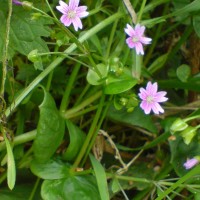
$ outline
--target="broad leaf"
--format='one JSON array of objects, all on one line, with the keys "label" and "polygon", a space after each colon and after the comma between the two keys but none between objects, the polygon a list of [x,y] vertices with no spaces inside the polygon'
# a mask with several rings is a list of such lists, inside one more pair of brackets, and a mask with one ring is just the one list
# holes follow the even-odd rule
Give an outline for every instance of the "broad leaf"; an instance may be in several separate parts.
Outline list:
[{"label": "broad leaf", "polygon": [[70,143],[66,151],[63,155],[63,158],[66,160],[70,161],[74,159],[76,157],[80,150],[85,139],[85,135],[83,131],[75,125],[69,120],[66,120],[66,124],[69,132],[70,139]]},{"label": "broad leaf", "polygon": [[41,162],[45,162],[49,160],[50,158],[55,152],[59,145],[60,145],[64,135],[65,125],[64,120],[60,115],[56,107],[54,100],[49,93],[44,90],[44,99],[42,103],[39,108],[40,108],[40,116],[37,128],[37,133],[33,146],[34,155],[37,161]]},{"label": "broad leaf", "polygon": [[44,163],[37,162],[36,160],[33,160],[31,164],[31,171],[37,176],[43,179],[53,179],[51,180],[65,178],[69,176],[69,165],[58,160],[49,160],[48,162]]},{"label": "broad leaf", "polygon": [[86,176],[71,176],[65,179],[53,180],[45,180],[42,185],[41,195],[44,200],[56,200],[60,199],[67,200],[100,200],[100,198],[96,184],[94,177],[89,175],[84,175]]},{"label": "broad leaf", "polygon": [[[30,10],[28,11],[24,9],[20,6],[13,6],[13,10],[10,30],[9,47],[9,49],[8,54],[11,58],[15,51],[16,51],[24,55],[28,55],[28,53],[34,49],[38,49],[40,53],[41,52],[47,52],[48,48],[45,42],[41,38],[41,36],[48,37],[50,34],[50,29],[47,28],[46,25],[49,21],[49,20],[41,18],[40,18],[36,20],[31,20],[31,12]],[[3,50],[5,39],[6,21],[8,10],[8,2],[6,1],[0,1],[0,8],[1,6],[0,15],[1,22],[0,31],[0,61],[2,60]]]}]

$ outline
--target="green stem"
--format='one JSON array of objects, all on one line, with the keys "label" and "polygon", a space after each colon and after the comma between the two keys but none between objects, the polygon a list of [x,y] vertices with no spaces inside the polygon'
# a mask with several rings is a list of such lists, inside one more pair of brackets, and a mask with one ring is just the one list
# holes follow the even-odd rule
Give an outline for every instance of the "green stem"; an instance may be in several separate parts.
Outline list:
[{"label": "green stem", "polygon": [[79,104],[81,103],[79,102],[81,102],[83,97],[89,89],[90,88],[90,84],[88,82],[87,84],[77,99],[75,104],[73,105],[75,106]]},{"label": "green stem", "polygon": [[200,115],[196,115],[194,116],[189,117],[185,119],[184,118],[184,122],[187,122],[197,118],[200,118]]},{"label": "green stem", "polygon": [[134,10],[130,1],[131,0],[123,0],[124,4],[126,7],[126,8],[128,11],[131,17],[133,23],[136,24],[137,20],[137,16],[135,10]]},{"label": "green stem", "polygon": [[73,70],[68,81],[68,83],[65,90],[61,103],[60,109],[61,110],[59,111],[64,113],[67,108],[68,107],[70,94],[73,88],[74,83],[77,77],[81,65],[78,62],[73,69]]},{"label": "green stem", "polygon": [[[11,113],[23,100],[44,78],[55,68],[65,59],[62,57],[58,57],[37,77],[32,81],[28,87],[24,89],[24,90],[12,103],[12,104],[6,109],[5,114],[7,118]],[[79,38],[80,43],[82,43],[86,40],[88,39],[107,26],[123,16],[123,14],[119,12],[107,18],[103,21],[102,21],[98,24],[89,30],[83,35]],[[73,44],[63,52],[67,53],[65,54],[69,54],[72,52],[77,48],[76,44]]]},{"label": "green stem", "polygon": [[[82,167],[85,162],[87,158],[87,157],[91,150],[93,146],[97,135],[98,135],[98,131],[96,131],[93,136],[88,146],[87,151],[85,154],[83,159],[82,160],[82,161],[81,163]],[[107,112],[111,102],[111,100],[113,97],[113,95],[111,95],[109,99],[109,103],[107,103],[107,104],[101,115],[101,117],[97,126],[96,129],[99,130],[102,124],[104,119],[105,119]]]},{"label": "green stem", "polygon": [[155,200],[160,200],[164,199],[167,195],[174,191],[174,190],[185,182],[193,176],[194,176],[198,174],[199,174],[200,170],[200,165],[197,166],[190,171],[185,175],[178,180],[177,182],[173,183],[173,185],[166,190],[158,196]]},{"label": "green stem", "polygon": [[86,152],[90,142],[93,136],[98,130],[96,130],[96,126],[100,117],[103,107],[105,98],[105,95],[103,94],[102,93],[101,98],[99,104],[99,106],[94,118],[94,120],[93,120],[87,136],[81,149],[71,169],[71,172],[75,171],[75,170],[79,165],[84,156],[84,155]]},{"label": "green stem", "polygon": [[[35,130],[28,132],[15,137],[14,138],[12,144],[13,146],[25,143],[31,141],[35,138],[37,131]],[[4,142],[6,141],[0,143],[0,152],[4,150],[6,147],[6,143]]]},{"label": "green stem", "polygon": [[55,19],[58,21],[58,20],[50,5],[48,1],[49,0],[45,0],[47,5],[48,5],[50,11]]},{"label": "green stem", "polygon": [[138,24],[141,20],[142,16],[146,3],[146,0],[143,0],[142,3],[138,16],[137,21]]},{"label": "green stem", "polygon": [[77,106],[71,109],[66,111],[63,115],[63,117],[67,119],[68,117],[69,116],[70,116],[75,113],[76,113],[85,107],[89,105],[96,100],[101,96],[102,96],[102,91],[97,92],[95,95],[93,95],[87,99]]},{"label": "green stem", "polygon": [[7,65],[8,51],[9,39],[10,31],[10,27],[12,11],[12,0],[8,0],[8,5],[9,9],[8,14],[6,25],[5,43],[5,45],[3,51],[3,57],[2,64],[3,62],[2,69],[2,79],[1,84],[0,95],[3,97],[4,96],[5,84],[7,72]]},{"label": "green stem", "polygon": [[110,35],[110,37],[108,43],[106,53],[106,57],[105,55],[106,60],[109,58],[111,46],[112,46],[114,35],[115,35],[118,22],[118,20],[116,20],[116,21],[113,25]]},{"label": "green stem", "polygon": [[28,200],[32,200],[34,197],[37,189],[39,185],[40,179],[41,178],[37,178],[36,182],[32,191],[31,192],[30,196]]}]

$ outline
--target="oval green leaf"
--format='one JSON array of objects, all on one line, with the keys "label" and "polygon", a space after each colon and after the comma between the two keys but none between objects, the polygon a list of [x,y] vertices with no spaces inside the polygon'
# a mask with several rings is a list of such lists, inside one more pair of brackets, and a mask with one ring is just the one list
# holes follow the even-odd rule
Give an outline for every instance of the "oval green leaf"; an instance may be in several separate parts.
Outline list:
[{"label": "oval green leaf", "polygon": [[36,161],[37,160],[33,160],[31,163],[30,170],[31,168],[32,173],[39,177],[43,179],[47,179],[52,180],[58,179],[65,178],[69,176],[69,165],[66,163],[61,162],[63,161],[57,160],[50,160],[45,163],[41,163]]},{"label": "oval green leaf", "polygon": [[63,159],[68,160],[66,161],[71,161],[71,160],[75,159],[80,150],[85,139],[85,135],[83,131],[72,123],[70,120],[66,120],[66,124],[69,132],[70,139],[70,143],[66,151],[63,155]]},{"label": "oval green leaf", "polygon": [[43,199],[46,200],[56,200],[60,199],[67,200],[100,200],[99,192],[98,191],[94,177],[89,175],[84,175],[86,176],[71,176],[65,179],[51,180],[45,180],[42,185],[41,194]]},{"label": "oval green leaf", "polygon": [[44,88],[43,87],[44,93],[44,99],[41,105],[39,106],[40,110],[40,116],[37,128],[37,134],[33,144],[33,149],[34,155],[37,161],[41,162],[45,162],[49,160],[50,158],[55,152],[59,145],[60,145],[64,135],[65,125],[64,120],[60,115],[56,107],[54,100],[49,93],[44,90]]},{"label": "oval green leaf", "polygon": [[183,82],[186,82],[189,77],[191,73],[191,69],[190,66],[189,66],[185,64],[182,65],[178,67],[176,72],[177,76],[179,79],[180,80]]}]

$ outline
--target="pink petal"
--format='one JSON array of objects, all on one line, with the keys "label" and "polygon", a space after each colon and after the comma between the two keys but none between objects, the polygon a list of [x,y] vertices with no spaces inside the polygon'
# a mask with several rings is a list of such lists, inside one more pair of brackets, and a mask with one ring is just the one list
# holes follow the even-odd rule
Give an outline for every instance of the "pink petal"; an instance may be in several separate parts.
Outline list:
[{"label": "pink petal", "polygon": [[126,42],[130,49],[131,48],[135,48],[135,43],[133,42],[131,37],[130,37],[126,39]]},{"label": "pink petal", "polygon": [[76,9],[74,8],[78,7],[79,3],[79,0],[70,0],[69,3],[69,7],[72,9]]},{"label": "pink petal", "polygon": [[[65,2],[61,1],[59,1],[60,6],[58,7],[62,7],[63,11],[64,11],[68,10],[68,6]],[[57,7],[56,6],[56,8],[57,8]]]},{"label": "pink petal", "polygon": [[[89,15],[89,12],[85,11],[77,11],[77,17],[81,18],[84,17],[85,17]],[[83,7],[83,6],[82,5],[82,7]],[[80,7],[79,6],[79,8],[80,8]],[[77,8],[77,10],[78,10],[78,9]]]},{"label": "pink petal", "polygon": [[140,88],[140,93],[138,94],[139,96],[142,100],[146,100],[146,99],[148,95],[145,89],[144,88]]},{"label": "pink petal", "polygon": [[134,34],[135,36],[135,30],[128,24],[127,23],[127,28],[124,29],[127,34],[132,37]]},{"label": "pink petal", "polygon": [[82,29],[83,25],[82,27],[82,23],[80,19],[81,18],[75,17],[77,18],[73,19],[73,24],[76,31],[78,31],[78,28]]},{"label": "pink petal", "polygon": [[68,8],[60,6],[56,6],[57,11],[58,10],[63,14],[67,14],[68,10]]},{"label": "pink petal", "polygon": [[148,82],[146,89],[149,93],[149,94],[154,95],[157,93],[158,86],[156,82],[153,84],[150,82]]},{"label": "pink petal", "polygon": [[72,21],[71,19],[66,16],[68,15],[62,15],[62,17],[60,19],[62,23],[66,26],[71,26],[69,25],[73,22]]},{"label": "pink petal", "polygon": [[140,42],[144,44],[150,44],[152,40],[151,38],[145,37],[140,37]]},{"label": "pink petal", "polygon": [[142,36],[143,35],[145,30],[145,26],[140,26],[138,23],[135,27],[135,34],[138,36]]},{"label": "pink petal", "polygon": [[140,55],[144,55],[144,52],[142,44],[139,42],[135,43],[136,54],[137,53],[138,55],[142,54]]},{"label": "pink petal", "polygon": [[159,91],[161,92],[157,92],[155,96],[155,101],[158,102],[164,102],[168,100],[168,98],[167,97],[163,97],[167,94],[165,91]]},{"label": "pink petal", "polygon": [[140,107],[144,110],[145,114],[149,114],[151,110],[151,105],[145,101],[142,101],[140,105]]},{"label": "pink petal", "polygon": [[162,107],[157,103],[156,102],[152,104],[152,109],[155,114],[159,114],[159,112],[162,113],[164,113],[164,111]]}]

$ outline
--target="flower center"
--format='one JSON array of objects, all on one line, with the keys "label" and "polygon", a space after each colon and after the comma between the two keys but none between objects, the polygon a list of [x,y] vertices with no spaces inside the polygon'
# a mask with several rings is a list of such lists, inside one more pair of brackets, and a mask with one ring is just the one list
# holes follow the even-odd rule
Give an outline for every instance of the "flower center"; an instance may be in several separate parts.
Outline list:
[{"label": "flower center", "polygon": [[139,40],[139,38],[135,36],[133,37],[132,38],[132,42],[138,42]]},{"label": "flower center", "polygon": [[72,10],[70,10],[70,12],[69,10],[67,14],[68,18],[73,19],[75,18],[76,14],[76,12]]},{"label": "flower center", "polygon": [[152,96],[148,96],[146,99],[146,100],[148,103],[152,103],[153,101],[153,97]]}]

